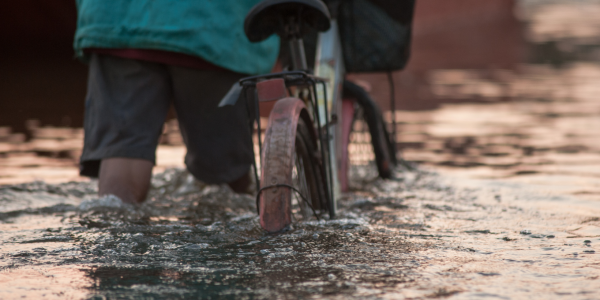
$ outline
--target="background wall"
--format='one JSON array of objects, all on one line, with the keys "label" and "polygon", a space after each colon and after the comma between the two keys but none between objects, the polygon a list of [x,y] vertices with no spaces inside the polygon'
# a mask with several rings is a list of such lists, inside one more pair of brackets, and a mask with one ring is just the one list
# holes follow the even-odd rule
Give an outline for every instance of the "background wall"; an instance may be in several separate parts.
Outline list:
[{"label": "background wall", "polygon": [[76,19],[75,0],[54,0],[50,1],[28,0],[4,1],[0,13],[0,38],[1,42],[0,53],[0,126],[10,126],[14,131],[25,132],[25,120],[30,119],[39,119],[42,124],[58,126],[82,126],[83,118],[83,100],[85,95],[87,74],[86,66],[75,60],[72,45]]}]

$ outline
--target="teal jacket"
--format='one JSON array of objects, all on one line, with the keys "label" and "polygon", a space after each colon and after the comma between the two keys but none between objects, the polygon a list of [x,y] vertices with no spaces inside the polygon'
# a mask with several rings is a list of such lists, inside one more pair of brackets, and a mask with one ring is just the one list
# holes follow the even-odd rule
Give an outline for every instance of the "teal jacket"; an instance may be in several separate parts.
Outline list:
[{"label": "teal jacket", "polygon": [[244,74],[257,74],[266,73],[270,71],[278,55],[279,45],[278,37],[274,36],[261,43],[250,43],[244,33],[243,24],[245,15],[259,0],[76,0],[78,13],[77,28],[74,41],[76,56],[84,61],[89,59],[82,50],[86,48],[127,48],[164,50],[198,56],[218,66]]}]

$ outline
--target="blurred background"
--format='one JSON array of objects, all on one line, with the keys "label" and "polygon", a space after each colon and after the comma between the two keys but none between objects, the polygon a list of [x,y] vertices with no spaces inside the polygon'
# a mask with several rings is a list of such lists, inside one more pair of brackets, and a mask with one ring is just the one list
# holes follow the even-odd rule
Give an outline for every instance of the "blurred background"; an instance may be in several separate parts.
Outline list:
[{"label": "blurred background", "polygon": [[[497,178],[526,182],[547,187],[561,185],[569,193],[600,199],[600,133],[600,102],[597,98],[600,76],[600,0],[417,0],[411,59],[406,69],[394,73],[396,114],[389,113],[390,92],[387,74],[350,74],[351,80],[362,81],[371,87],[371,94],[385,111],[388,122],[395,116],[398,125],[397,143],[404,158],[441,171],[472,178]],[[72,42],[76,20],[75,3],[71,0],[37,1],[8,1],[0,12],[0,36],[2,40],[0,53],[0,184],[39,180],[50,182],[85,179],[77,176],[77,162],[82,145],[83,105],[86,87],[87,67],[73,58]],[[175,120],[169,120],[166,125],[158,152],[157,172],[173,166],[183,166],[182,158],[184,151]],[[355,135],[352,160],[357,164],[366,163],[372,156],[360,135]]]}]

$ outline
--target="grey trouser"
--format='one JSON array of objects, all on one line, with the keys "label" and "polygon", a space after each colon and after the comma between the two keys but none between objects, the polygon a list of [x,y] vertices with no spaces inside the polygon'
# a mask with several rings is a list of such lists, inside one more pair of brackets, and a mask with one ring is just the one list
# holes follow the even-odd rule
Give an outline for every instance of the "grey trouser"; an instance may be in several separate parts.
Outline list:
[{"label": "grey trouser", "polygon": [[199,70],[103,55],[93,55],[90,63],[87,94],[85,104],[84,147],[80,162],[80,175],[98,177],[101,159],[115,157],[144,159],[155,163],[157,145],[170,104],[174,105],[183,139],[187,147],[185,163],[189,171],[198,179],[208,183],[220,183],[231,182],[248,172],[252,162],[252,143],[245,101],[238,101],[236,105],[218,108],[218,103],[236,81],[244,76],[233,72]]}]

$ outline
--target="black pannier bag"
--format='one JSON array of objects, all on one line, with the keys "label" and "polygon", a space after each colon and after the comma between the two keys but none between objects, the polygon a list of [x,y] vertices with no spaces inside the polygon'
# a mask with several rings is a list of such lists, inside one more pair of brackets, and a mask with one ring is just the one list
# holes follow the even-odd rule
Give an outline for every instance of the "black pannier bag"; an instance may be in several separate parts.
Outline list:
[{"label": "black pannier bag", "polygon": [[343,0],[337,12],[337,16],[339,27],[345,63],[346,72],[384,72],[403,69],[408,61],[410,53],[412,22],[414,12],[415,0]]}]

